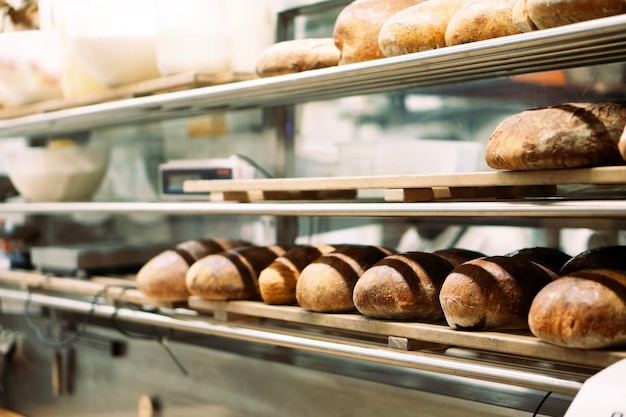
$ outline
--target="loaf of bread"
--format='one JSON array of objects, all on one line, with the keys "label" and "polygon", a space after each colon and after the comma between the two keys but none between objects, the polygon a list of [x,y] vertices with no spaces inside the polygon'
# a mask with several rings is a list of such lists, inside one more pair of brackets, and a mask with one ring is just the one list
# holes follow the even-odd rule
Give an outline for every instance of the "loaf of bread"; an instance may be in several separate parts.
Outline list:
[{"label": "loaf of bread", "polygon": [[584,21],[626,13],[626,2],[619,0],[518,0],[520,12],[517,12],[520,17],[522,12],[533,26],[539,29],[546,29]]},{"label": "loaf of bread", "polygon": [[536,295],[529,312],[529,328],[534,335],[545,341],[556,345],[575,348],[592,349],[620,346],[626,346],[626,271],[606,269],[585,269],[562,277],[547,285]]},{"label": "loaf of bread", "polygon": [[320,312],[344,312],[354,310],[353,293],[354,286],[361,275],[371,266],[394,251],[382,247],[366,245],[341,245],[336,247],[334,251],[321,256],[302,270],[296,286],[296,298],[299,305],[305,309]]},{"label": "loaf of bread", "polygon": [[623,163],[617,144],[626,124],[626,107],[612,101],[598,103],[570,103],[552,107],[527,110],[507,118],[498,125],[490,137],[486,146],[485,155],[486,162],[491,168],[509,170],[525,170],[571,168],[619,164]]},{"label": "loaf of bread", "polygon": [[381,28],[386,21],[396,13],[406,8],[425,0],[355,0],[346,6],[339,14],[335,22],[333,33],[333,37],[335,44],[341,53],[339,65],[367,61],[385,57],[378,44],[378,36]]},{"label": "loaf of bread", "polygon": [[618,245],[613,245],[590,249],[577,254],[565,263],[559,271],[559,275],[568,275],[586,269],[613,269],[626,270],[626,246]]},{"label": "loaf of bread", "polygon": [[449,21],[460,8],[472,0],[429,0],[405,9],[395,14],[386,21],[380,30],[378,38],[379,47],[385,56],[389,57],[445,47],[445,34]]},{"label": "loaf of bread", "polygon": [[333,38],[321,38],[317,39],[299,39],[280,42],[272,45],[262,52],[257,61],[256,70],[257,75],[261,77],[268,77],[286,74],[295,73],[316,69],[337,66],[340,58],[340,50],[335,46]]},{"label": "loaf of bread", "polygon": [[467,261],[487,256],[480,252],[462,248],[445,248],[447,249],[434,250],[433,254],[441,257],[451,263],[453,267],[455,267]]},{"label": "loaf of bread", "polygon": [[432,322],[440,321],[444,318],[439,299],[439,294],[443,283],[447,275],[453,270],[453,266],[443,258],[430,253],[418,252],[406,252],[387,256],[366,270],[355,284],[353,295],[354,304],[359,312],[364,315],[375,318]]},{"label": "loaf of bread", "polygon": [[514,5],[512,12],[513,21],[518,30],[522,32],[531,32],[539,29],[531,19],[527,12],[526,5],[527,0],[517,0]]},{"label": "loaf of bread", "polygon": [[553,278],[556,278],[564,264],[569,261],[572,257],[559,249],[547,247],[533,247],[531,248],[526,248],[506,254],[506,256],[511,256],[516,258],[523,259],[534,262],[548,269],[553,276]]},{"label": "loaf of bread", "polygon": [[456,267],[446,278],[440,291],[440,301],[446,320],[450,327],[458,329],[486,330],[491,329],[528,329],[528,312],[533,299],[540,289],[552,281],[550,274],[543,268],[533,262],[506,256],[493,256],[469,261]]},{"label": "loaf of bread", "polygon": [[466,4],[457,11],[448,23],[445,34],[445,42],[447,46],[463,44],[521,33],[513,20],[513,9],[516,0],[475,0]]},{"label": "loaf of bread", "polygon": [[185,283],[185,277],[190,265],[202,257],[238,247],[251,245],[247,242],[234,240],[210,239],[206,240],[191,240],[180,243],[173,249],[164,251],[147,262],[137,273],[136,280],[138,289],[147,296],[156,300],[169,302],[186,300],[190,295]]},{"label": "loaf of bread", "polygon": [[234,249],[206,256],[195,262],[187,272],[185,281],[189,293],[208,300],[232,300],[259,299],[258,284],[258,275],[279,256],[283,255],[287,250],[281,246],[249,246]]},{"label": "loaf of bread", "polygon": [[301,246],[295,247],[289,250],[284,254],[278,257],[267,267],[260,274],[258,280],[260,295],[263,301],[268,304],[278,304],[287,305],[296,303],[296,284],[302,270],[308,265],[324,254],[331,252],[336,248],[330,245],[318,245],[314,246]]}]

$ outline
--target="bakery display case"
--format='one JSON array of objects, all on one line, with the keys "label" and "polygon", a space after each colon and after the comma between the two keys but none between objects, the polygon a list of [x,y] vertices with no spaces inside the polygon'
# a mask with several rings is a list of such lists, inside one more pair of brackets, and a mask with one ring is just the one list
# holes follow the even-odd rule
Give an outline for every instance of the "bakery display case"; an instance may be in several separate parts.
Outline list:
[{"label": "bakery display case", "polygon": [[[0,109],[0,134],[6,143],[22,137],[30,143],[66,137],[110,145],[112,169],[91,201],[31,202],[12,197],[0,204],[0,217],[38,230],[38,246],[76,245],[66,252],[62,272],[40,262],[58,261],[60,252],[33,260],[32,268],[10,267],[0,270],[1,324],[0,350],[3,354],[2,406],[25,415],[186,415],[416,415],[574,415],[571,406],[591,377],[626,360],[624,348],[580,349],[547,343],[526,330],[461,330],[439,323],[372,318],[353,311],[324,313],[291,305],[274,305],[258,300],[209,300],[193,295],[184,300],[155,300],[138,288],[134,273],[110,268],[88,272],[79,265],[105,255],[110,240],[156,244],[161,250],[188,239],[223,238],[277,246],[355,243],[429,252],[446,247],[468,247],[499,256],[531,245],[560,248],[573,255],[595,246],[622,245],[626,213],[624,165],[502,172],[485,166],[484,146],[496,125],[509,116],[531,108],[574,102],[623,101],[626,15],[617,15],[559,27],[381,59],[266,78],[239,75],[225,82],[206,79],[194,88],[68,106],[58,101],[45,108]],[[288,2],[277,15],[277,40],[329,35],[336,16],[350,1],[297,1]],[[215,181],[196,174],[215,166],[219,163],[252,164],[257,174]],[[164,189],[164,169],[168,169],[173,186]]]}]

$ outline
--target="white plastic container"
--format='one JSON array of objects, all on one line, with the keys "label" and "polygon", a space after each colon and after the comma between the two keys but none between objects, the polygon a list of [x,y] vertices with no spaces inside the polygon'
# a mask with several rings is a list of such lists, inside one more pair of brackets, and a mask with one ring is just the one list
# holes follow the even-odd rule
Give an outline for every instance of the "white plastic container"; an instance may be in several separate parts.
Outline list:
[{"label": "white plastic container", "polygon": [[95,79],[106,86],[112,87],[160,77],[156,60],[156,11],[155,0],[65,0],[66,4],[65,26],[69,44],[74,50],[78,59]]},{"label": "white plastic container", "polygon": [[184,72],[217,73],[230,70],[231,53],[227,17],[223,0],[178,0],[174,2],[170,0],[157,0],[156,6],[157,26],[156,48],[157,64],[160,74],[164,76]]}]

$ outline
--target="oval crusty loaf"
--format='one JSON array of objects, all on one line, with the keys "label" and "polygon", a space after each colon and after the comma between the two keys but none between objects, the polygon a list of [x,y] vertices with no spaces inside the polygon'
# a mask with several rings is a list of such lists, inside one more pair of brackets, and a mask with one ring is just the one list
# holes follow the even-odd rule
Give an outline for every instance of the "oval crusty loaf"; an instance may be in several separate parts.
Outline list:
[{"label": "oval crusty loaf", "polygon": [[563,265],[559,272],[560,275],[567,275],[585,269],[613,269],[626,270],[626,246],[617,245],[594,248],[584,251],[574,256]]},{"label": "oval crusty loaf", "polygon": [[461,7],[450,20],[446,29],[445,36],[445,42],[447,46],[457,45],[506,36],[521,33],[515,25],[512,15],[515,0],[474,0]]},{"label": "oval crusty loaf", "polygon": [[529,18],[538,29],[544,29],[615,15],[626,13],[626,2],[619,0],[525,0],[525,12]]},{"label": "oval crusty loaf", "polygon": [[340,54],[340,50],[336,47],[332,38],[322,38],[318,39],[299,39],[279,42],[269,47],[261,53],[256,64],[256,72],[259,77],[267,77],[300,72],[316,69],[330,67],[338,65]]},{"label": "oval crusty loaf", "polygon": [[439,301],[439,293],[446,276],[453,270],[453,266],[446,260],[436,255],[422,252],[406,252],[388,256],[375,264],[365,271],[356,283],[353,295],[354,304],[359,312],[366,316],[385,319],[408,320],[435,322],[443,319],[443,313]]},{"label": "oval crusty loaf", "polygon": [[250,243],[241,241],[216,239],[192,240],[179,243],[174,249],[165,251],[150,259],[138,272],[136,278],[137,288],[148,297],[161,301],[185,301],[190,295],[185,284],[185,276],[191,264],[202,257],[214,253],[218,253],[232,248],[250,245]]},{"label": "oval crusty loaf", "polygon": [[287,305],[296,303],[296,284],[302,270],[309,264],[321,256],[326,253],[332,252],[335,248],[330,245],[318,245],[314,246],[301,246],[290,249],[283,255],[278,257],[267,267],[260,274],[258,280],[259,289],[262,300],[268,304],[283,304]]},{"label": "oval crusty loaf", "polygon": [[626,123],[626,108],[618,103],[603,102],[599,103],[570,103],[552,107],[527,110],[507,118],[498,125],[488,141],[485,152],[485,160],[490,167],[495,169],[522,170],[569,168],[606,165],[623,163],[617,147],[618,141]]},{"label": "oval crusty loaf", "polygon": [[354,310],[353,295],[354,285],[366,269],[386,256],[392,254],[391,250],[379,246],[359,245],[339,245],[333,252],[323,255],[303,269],[297,282],[296,289],[296,298],[299,305],[304,309],[321,312],[342,312]]},{"label": "oval crusty loaf", "polygon": [[626,345],[626,271],[603,269],[586,269],[562,277],[544,287],[536,296],[529,311],[529,327],[533,334],[544,341],[561,346],[586,349],[593,349]]},{"label": "oval crusty loaf", "polygon": [[339,14],[335,22],[333,36],[335,44],[341,53],[340,65],[377,59],[385,57],[378,44],[378,37],[380,29],[387,20],[396,13],[406,8],[425,0],[355,0],[344,8]]},{"label": "oval crusty loaf", "polygon": [[275,258],[284,254],[286,250],[280,246],[257,246],[253,247],[243,247],[215,254],[209,255],[198,260],[188,270],[186,276],[186,286],[191,294],[207,300],[229,300],[258,298],[258,291],[257,284],[258,274],[272,262]]},{"label": "oval crusty loaf", "polygon": [[530,248],[526,248],[506,254],[505,256],[511,256],[519,259],[523,259],[534,262],[548,269],[552,273],[554,274],[553,278],[556,278],[564,264],[569,261],[572,257],[558,249],[547,247],[534,247]]},{"label": "oval crusty loaf", "polygon": [[379,47],[385,56],[389,57],[445,47],[445,33],[450,19],[460,8],[471,0],[429,0],[405,9],[395,14],[387,20],[380,30],[378,38]]},{"label": "oval crusty loaf", "polygon": [[553,280],[545,269],[530,261],[503,256],[493,256],[469,261],[455,268],[445,279],[440,294],[440,302],[447,322],[452,328],[480,330],[489,329],[523,329],[528,327],[528,311],[533,299],[540,289]]},{"label": "oval crusty loaf", "polygon": [[453,267],[455,267],[467,261],[479,258],[485,257],[486,255],[480,252],[467,249],[459,248],[445,248],[447,249],[434,250],[433,254],[441,257],[451,263]]}]

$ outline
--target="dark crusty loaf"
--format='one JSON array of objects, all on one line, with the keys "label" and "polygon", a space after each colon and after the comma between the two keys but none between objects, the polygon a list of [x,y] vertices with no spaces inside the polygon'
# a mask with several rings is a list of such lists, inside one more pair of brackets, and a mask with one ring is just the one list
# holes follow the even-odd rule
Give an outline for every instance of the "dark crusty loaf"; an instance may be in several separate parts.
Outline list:
[{"label": "dark crusty loaf", "polygon": [[521,33],[514,23],[512,15],[514,5],[516,0],[475,0],[466,4],[457,11],[448,23],[445,34],[445,42],[447,46],[463,44],[506,36]]},{"label": "dark crusty loaf", "polygon": [[256,72],[259,77],[267,77],[300,72],[315,69],[330,67],[338,65],[340,54],[340,50],[336,47],[332,38],[320,38],[318,39],[298,39],[279,42],[269,47],[263,51],[257,60],[256,67]]},{"label": "dark crusty loaf", "polygon": [[380,30],[378,38],[379,47],[385,56],[389,57],[445,47],[445,34],[449,21],[461,7],[472,0],[429,0],[405,9],[395,14],[386,21]]},{"label": "dark crusty loaf", "polygon": [[206,256],[195,262],[188,270],[186,276],[186,285],[190,294],[209,300],[255,299],[259,297],[257,285],[258,274],[275,259],[285,253],[286,249],[280,246],[248,246]]},{"label": "dark crusty loaf", "polygon": [[425,0],[355,0],[346,6],[339,14],[334,24],[333,38],[337,47],[341,52],[340,65],[377,59],[385,57],[378,44],[378,37],[381,26],[392,16],[399,11]]},{"label": "dark crusty loaf", "polygon": [[283,304],[287,305],[296,303],[296,284],[302,270],[308,265],[324,254],[331,252],[336,248],[330,245],[317,245],[315,246],[300,246],[292,248],[282,255],[278,257],[267,267],[260,274],[258,280],[259,289],[262,300],[268,304]]},{"label": "dark crusty loaf", "polygon": [[338,245],[334,251],[321,256],[302,270],[296,286],[296,298],[299,305],[304,309],[321,312],[342,312],[354,310],[353,295],[354,285],[366,269],[386,256],[392,254],[391,250],[379,246],[361,245]]},{"label": "dark crusty loaf", "polygon": [[510,256],[534,262],[545,267],[550,271],[557,276],[565,263],[569,261],[572,257],[559,249],[547,247],[534,247],[530,248],[526,248],[506,254],[506,256]]},{"label": "dark crusty loaf", "polygon": [[481,330],[490,329],[524,329],[528,327],[528,311],[533,299],[540,289],[553,280],[550,274],[543,268],[532,262],[507,256],[493,256],[469,261],[455,268],[445,279],[440,294],[440,302],[447,322],[452,328]]},{"label": "dark crusty loaf", "polygon": [[559,275],[567,275],[580,270],[589,269],[613,269],[626,270],[626,246],[617,245],[607,246],[590,249],[577,254],[565,263],[559,271]]},{"label": "dark crusty loaf", "polygon": [[545,29],[615,15],[626,13],[626,2],[619,0],[517,0],[523,3],[523,10],[535,27],[539,29]]},{"label": "dark crusty loaf", "polygon": [[448,248],[436,250],[432,253],[437,256],[441,257],[451,263],[453,267],[455,267],[467,261],[487,256],[480,252],[472,250],[461,248]]},{"label": "dark crusty loaf", "polygon": [[377,318],[434,322],[442,320],[444,316],[439,301],[439,292],[446,276],[453,270],[453,266],[443,258],[429,253],[419,252],[406,252],[388,256],[375,264],[365,271],[356,283],[353,295],[354,304],[359,312],[366,316]]},{"label": "dark crusty loaf", "polygon": [[138,272],[136,278],[137,286],[140,291],[151,298],[161,301],[185,301],[190,295],[185,284],[185,276],[191,264],[201,258],[210,254],[218,253],[232,248],[251,245],[247,242],[234,240],[212,239],[205,240],[191,240],[180,243],[173,249],[162,252],[147,262]]},{"label": "dark crusty loaf", "polygon": [[570,103],[552,107],[527,110],[507,118],[498,125],[489,139],[486,147],[485,156],[486,163],[493,169],[522,170],[568,168],[617,164],[623,164],[617,145],[626,124],[626,107],[617,103],[601,102],[599,103]]},{"label": "dark crusty loaf", "polygon": [[626,345],[626,271],[606,269],[585,269],[562,277],[544,287],[536,296],[529,311],[529,327],[533,334],[543,340],[556,345],[575,348],[592,349]]}]

